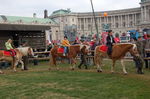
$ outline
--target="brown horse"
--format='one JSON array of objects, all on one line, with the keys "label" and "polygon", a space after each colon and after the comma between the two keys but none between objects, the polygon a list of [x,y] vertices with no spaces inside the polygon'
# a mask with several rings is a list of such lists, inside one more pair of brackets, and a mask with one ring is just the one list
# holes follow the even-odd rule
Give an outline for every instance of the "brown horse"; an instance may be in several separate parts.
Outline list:
[{"label": "brown horse", "polygon": [[[137,59],[141,60],[140,55],[139,55],[135,44],[117,44],[113,46],[113,50],[111,56],[108,57],[112,60],[113,64],[112,65],[111,71],[113,74],[114,70],[115,64],[117,60],[121,60],[121,66],[122,64],[124,74],[127,74],[127,71],[126,71],[123,59],[128,51],[129,53],[130,51],[130,54],[136,57],[137,57]],[[103,58],[109,55],[107,55],[107,52],[100,51],[100,47],[102,46],[97,46],[95,49],[95,53],[94,57],[95,63],[97,66],[97,70],[98,72],[102,72],[102,67],[101,69]],[[142,71],[142,67],[137,69],[139,70],[137,71],[140,71],[141,75],[143,73]]]},{"label": "brown horse", "polygon": [[[8,54],[9,55],[5,54],[4,50],[0,50],[0,61],[6,61],[11,62],[12,67],[14,71],[16,71],[16,67],[18,64],[19,61],[22,65],[22,69],[21,67],[22,71],[24,68],[24,64],[22,60],[22,57],[27,55],[31,55],[34,56],[34,54],[32,48],[28,47],[24,47],[20,48],[16,48],[15,50],[16,54],[16,57],[15,58]],[[0,69],[0,74],[2,74],[3,73]]]},{"label": "brown horse", "polygon": [[76,59],[76,57],[81,51],[85,53],[86,54],[88,52],[89,46],[85,45],[73,45],[69,46],[69,50],[68,55],[64,56],[63,57],[63,53],[59,53],[58,50],[59,46],[57,45],[56,45],[51,49],[50,53],[51,57],[50,60],[50,64],[57,66],[56,59],[57,57],[66,58],[70,59],[71,61],[72,66],[71,69],[74,70],[75,68],[76,62],[77,64],[75,57]]}]

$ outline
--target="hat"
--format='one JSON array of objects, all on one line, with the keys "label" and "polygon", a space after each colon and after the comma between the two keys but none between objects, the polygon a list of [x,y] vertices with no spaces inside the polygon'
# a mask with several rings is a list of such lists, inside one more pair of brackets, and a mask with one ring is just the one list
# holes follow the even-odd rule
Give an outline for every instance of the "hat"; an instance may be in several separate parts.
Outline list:
[{"label": "hat", "polygon": [[69,38],[66,36],[64,36],[64,38]]},{"label": "hat", "polygon": [[108,30],[108,33],[111,33],[112,31],[113,30]]}]

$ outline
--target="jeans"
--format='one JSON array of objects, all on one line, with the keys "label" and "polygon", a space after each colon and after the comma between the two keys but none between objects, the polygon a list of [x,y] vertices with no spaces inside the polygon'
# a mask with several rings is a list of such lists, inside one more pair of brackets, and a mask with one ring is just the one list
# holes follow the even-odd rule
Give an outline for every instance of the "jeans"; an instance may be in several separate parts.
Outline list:
[{"label": "jeans", "polygon": [[64,48],[64,52],[66,55],[68,51],[68,47],[65,46]]}]

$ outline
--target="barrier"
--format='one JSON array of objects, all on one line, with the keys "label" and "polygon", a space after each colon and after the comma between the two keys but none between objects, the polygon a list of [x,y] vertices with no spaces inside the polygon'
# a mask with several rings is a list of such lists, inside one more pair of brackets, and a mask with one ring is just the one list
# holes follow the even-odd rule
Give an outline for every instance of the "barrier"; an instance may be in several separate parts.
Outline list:
[{"label": "barrier", "polygon": [[[33,59],[40,60],[49,60],[50,58],[49,54],[50,52],[50,51],[45,51],[47,52],[35,52],[33,53],[38,55],[38,57],[34,58],[30,58],[30,60],[35,60]],[[134,58],[129,54],[127,52],[125,59],[130,59],[130,60]],[[146,50],[145,49],[146,53],[150,53],[150,49]],[[150,57],[146,57],[146,58],[143,59],[145,60],[150,60]],[[94,58],[94,56],[87,56],[87,58]],[[95,51],[93,50],[89,51],[90,53]],[[76,58],[79,59],[79,56]]]}]

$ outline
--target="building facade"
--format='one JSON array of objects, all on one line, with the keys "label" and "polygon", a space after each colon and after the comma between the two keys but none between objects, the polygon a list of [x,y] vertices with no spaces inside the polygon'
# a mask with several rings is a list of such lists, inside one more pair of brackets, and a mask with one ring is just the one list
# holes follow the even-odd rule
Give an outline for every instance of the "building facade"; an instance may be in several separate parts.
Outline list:
[{"label": "building facade", "polygon": [[[141,0],[140,5],[140,7],[128,9],[119,10],[109,11],[95,12],[96,17],[96,21],[98,28],[98,30],[99,34],[104,31],[105,31],[105,28],[111,29],[116,33],[125,33],[129,30],[136,30],[143,31],[143,29],[150,29],[150,0]],[[56,38],[60,40],[63,39],[65,28],[66,27],[72,26],[76,26],[77,28],[77,35],[80,37],[84,35],[85,36],[92,35],[97,33],[96,30],[94,21],[93,14],[92,12],[78,13],[72,12],[68,9],[69,10],[65,10],[61,9],[61,10],[54,11],[51,16],[48,17],[52,19],[55,21],[59,24],[59,31],[57,35],[56,33]],[[104,12],[108,14],[108,16],[104,16]]]}]

